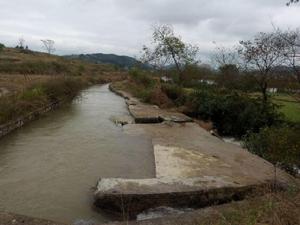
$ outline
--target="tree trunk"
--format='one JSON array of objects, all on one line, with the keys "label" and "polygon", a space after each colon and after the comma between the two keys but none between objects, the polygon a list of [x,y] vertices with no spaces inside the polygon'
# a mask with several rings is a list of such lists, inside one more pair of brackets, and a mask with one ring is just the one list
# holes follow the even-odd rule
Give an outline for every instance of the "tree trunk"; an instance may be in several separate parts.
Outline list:
[{"label": "tree trunk", "polygon": [[296,77],[299,84],[300,84],[300,70],[296,71]]},{"label": "tree trunk", "polygon": [[263,84],[261,86],[261,90],[263,98],[263,104],[265,105],[266,104],[268,100],[268,96],[267,91],[268,86],[267,82],[263,82]]},{"label": "tree trunk", "polygon": [[182,83],[183,81],[183,74],[179,64],[177,60],[176,59],[175,52],[174,54],[173,50],[171,50],[172,54],[171,52],[173,60],[175,64],[177,71],[179,75],[179,82]]}]

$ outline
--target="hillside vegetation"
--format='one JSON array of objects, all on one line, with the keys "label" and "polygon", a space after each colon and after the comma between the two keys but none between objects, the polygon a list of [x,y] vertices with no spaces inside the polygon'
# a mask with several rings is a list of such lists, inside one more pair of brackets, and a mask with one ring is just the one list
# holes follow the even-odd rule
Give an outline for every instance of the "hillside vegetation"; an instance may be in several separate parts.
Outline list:
[{"label": "hillside vegetation", "polygon": [[104,65],[94,64],[78,60],[69,60],[62,57],[21,49],[3,48],[0,54],[0,125],[6,123],[33,112],[53,103],[69,101],[76,97],[81,90],[89,85],[110,82],[122,79],[125,75],[115,70],[112,65]]},{"label": "hillside vegetation", "polygon": [[98,53],[96,54],[87,54],[73,55],[65,56],[65,58],[70,59],[79,59],[87,62],[99,64],[110,64],[120,68],[125,69],[131,68],[141,63],[134,58],[127,56],[120,56],[113,54],[106,54]]},{"label": "hillside vegetation", "polygon": [[82,60],[69,60],[59,56],[56,56],[38,52],[35,52],[28,50],[9,48],[4,48],[0,54],[0,74],[20,74],[27,75],[25,74],[52,75],[72,75],[76,76],[83,75],[98,75],[105,72],[110,72],[114,71],[114,67],[112,65],[96,64],[80,61]]}]

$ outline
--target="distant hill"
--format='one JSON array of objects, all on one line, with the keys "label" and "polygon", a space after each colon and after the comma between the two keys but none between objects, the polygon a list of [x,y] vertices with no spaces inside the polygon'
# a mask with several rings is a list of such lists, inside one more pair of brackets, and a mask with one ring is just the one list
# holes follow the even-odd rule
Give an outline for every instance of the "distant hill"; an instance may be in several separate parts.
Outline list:
[{"label": "distant hill", "polygon": [[0,55],[0,74],[27,74],[34,75],[32,74],[41,75],[80,75],[87,74],[91,75],[98,74],[101,72],[111,72],[116,70],[112,65],[106,64],[95,64],[75,59],[69,60],[60,56],[54,55],[50,55],[45,53],[22,49],[10,48],[2,48]]},{"label": "distant hill", "polygon": [[82,60],[93,63],[100,64],[109,64],[116,65],[120,67],[125,69],[129,69],[136,65],[140,63],[139,61],[132,57],[126,56],[121,56],[113,54],[106,54],[98,53],[96,54],[88,54],[70,55],[64,56],[65,58],[72,59],[77,59]]}]

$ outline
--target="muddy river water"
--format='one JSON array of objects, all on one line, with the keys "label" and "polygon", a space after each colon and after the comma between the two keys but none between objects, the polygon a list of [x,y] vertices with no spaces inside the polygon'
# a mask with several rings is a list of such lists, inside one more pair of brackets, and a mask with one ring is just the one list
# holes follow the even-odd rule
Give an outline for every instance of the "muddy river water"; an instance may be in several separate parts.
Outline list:
[{"label": "muddy river water", "polygon": [[154,157],[151,148],[151,141],[145,138],[130,136],[122,132],[122,128],[117,126],[109,119],[113,116],[128,115],[128,110],[123,99],[108,90],[108,85],[92,87],[82,92],[81,97],[76,99],[73,103],[47,115],[43,118],[32,123],[0,140],[0,211],[5,211],[72,224],[81,224],[85,221],[105,222],[112,219],[95,211],[92,206],[93,200],[93,188],[100,177],[135,178],[149,178],[154,177]]}]

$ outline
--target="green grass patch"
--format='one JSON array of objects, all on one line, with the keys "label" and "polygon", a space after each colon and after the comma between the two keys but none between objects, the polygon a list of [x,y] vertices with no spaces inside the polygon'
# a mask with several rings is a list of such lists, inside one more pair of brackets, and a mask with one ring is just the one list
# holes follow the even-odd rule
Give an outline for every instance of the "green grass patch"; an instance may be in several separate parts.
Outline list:
[{"label": "green grass patch", "polygon": [[0,125],[8,122],[19,118],[37,110],[45,106],[55,102],[73,99],[83,88],[87,86],[87,82],[82,79],[67,77],[62,78],[58,78],[49,80],[46,82],[34,84],[21,92],[14,95],[6,96],[0,98]]},{"label": "green grass patch", "polygon": [[274,98],[273,102],[280,106],[279,111],[284,114],[287,120],[291,122],[296,122],[296,123],[300,122],[300,103],[295,101],[295,100],[290,97],[284,96],[280,96],[280,98],[278,97]]}]

